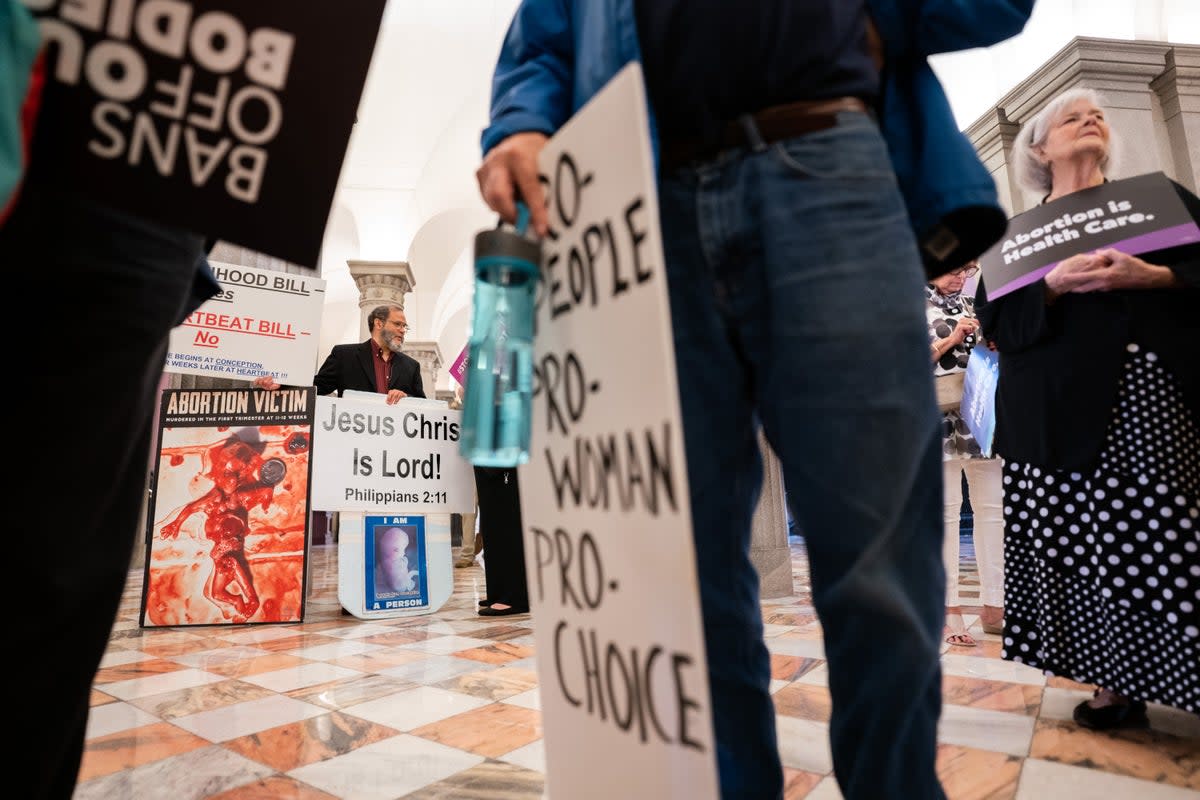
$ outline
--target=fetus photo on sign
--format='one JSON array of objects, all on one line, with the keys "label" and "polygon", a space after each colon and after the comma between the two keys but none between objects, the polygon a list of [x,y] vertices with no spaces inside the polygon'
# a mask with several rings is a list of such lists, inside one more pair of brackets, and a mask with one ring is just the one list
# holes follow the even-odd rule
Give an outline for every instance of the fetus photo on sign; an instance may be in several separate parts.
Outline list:
[{"label": "fetus photo on sign", "polygon": [[424,571],[425,549],[423,518],[414,516],[383,516],[365,518],[366,547],[367,609],[378,610],[415,608],[428,604],[427,581]]}]

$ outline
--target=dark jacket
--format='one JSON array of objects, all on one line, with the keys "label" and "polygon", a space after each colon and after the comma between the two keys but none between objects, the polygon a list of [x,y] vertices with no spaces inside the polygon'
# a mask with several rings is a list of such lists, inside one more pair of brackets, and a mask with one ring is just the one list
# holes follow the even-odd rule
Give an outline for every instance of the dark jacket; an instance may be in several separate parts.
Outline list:
[{"label": "dark jacket", "polygon": [[[340,397],[345,390],[377,392],[372,351],[372,339],[361,343],[334,346],[314,378],[314,383],[319,394],[328,394],[336,392]],[[403,353],[393,353],[390,363],[388,388],[401,390],[412,397],[425,398],[419,362]]]},{"label": "dark jacket", "polygon": [[[1189,288],[1164,290],[1129,290],[1063,295],[1047,306],[1044,279],[987,303],[982,280],[975,303],[984,335],[995,342],[1001,358],[996,400],[995,451],[1005,459],[1055,469],[1090,471],[1095,467],[1113,411],[1129,343],[1155,353],[1180,382],[1187,405],[1200,423],[1200,258],[1194,246],[1152,254],[1145,260],[1170,268]],[[1200,218],[1200,199],[1181,190],[1181,195],[1194,217]]]}]

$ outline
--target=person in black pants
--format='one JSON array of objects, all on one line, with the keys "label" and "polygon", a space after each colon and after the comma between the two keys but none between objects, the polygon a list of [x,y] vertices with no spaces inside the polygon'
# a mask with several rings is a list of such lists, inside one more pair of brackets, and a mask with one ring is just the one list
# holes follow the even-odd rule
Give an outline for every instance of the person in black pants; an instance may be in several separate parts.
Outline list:
[{"label": "person in black pants", "polygon": [[480,616],[505,616],[529,612],[529,605],[517,472],[514,468],[486,467],[475,466],[474,470],[480,517],[480,532],[484,535],[487,546],[484,563],[487,598],[480,603]]},{"label": "person in black pants", "polygon": [[129,573],[149,464],[151,426],[170,330],[219,288],[207,266],[205,240],[199,235],[140,219],[51,184],[39,171],[43,151],[35,150],[35,161],[13,213],[0,229],[0,263],[10,268],[8,288],[16,299],[51,302],[61,319],[50,336],[30,329],[21,348],[24,392],[17,393],[14,427],[36,428],[38,447],[18,465],[11,522],[16,530],[31,531],[29,557],[22,561],[21,576],[39,591],[39,599],[29,610],[49,634],[38,646],[46,664],[22,677],[23,691],[37,702],[24,704],[16,721],[23,734],[15,758],[31,767],[24,796],[41,800],[68,800],[73,794],[83,752],[91,686],[104,654]]}]

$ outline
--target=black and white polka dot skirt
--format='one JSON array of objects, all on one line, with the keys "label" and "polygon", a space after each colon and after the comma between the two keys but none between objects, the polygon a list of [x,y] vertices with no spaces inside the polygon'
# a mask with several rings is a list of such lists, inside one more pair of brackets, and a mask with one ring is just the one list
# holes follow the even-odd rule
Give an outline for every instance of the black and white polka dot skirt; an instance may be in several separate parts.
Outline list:
[{"label": "black and white polka dot skirt", "polygon": [[1131,345],[1099,467],[1090,476],[1012,462],[1005,465],[1005,620],[1003,657],[1082,683],[1096,684],[1126,696],[1200,713],[1200,422],[1186,404],[1178,382],[1153,354]]}]

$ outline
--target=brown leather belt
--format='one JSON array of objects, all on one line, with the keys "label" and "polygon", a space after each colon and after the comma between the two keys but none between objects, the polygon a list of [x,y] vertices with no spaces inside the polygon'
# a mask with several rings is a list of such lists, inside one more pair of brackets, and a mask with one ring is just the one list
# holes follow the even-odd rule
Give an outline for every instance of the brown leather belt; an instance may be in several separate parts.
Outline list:
[{"label": "brown leather belt", "polygon": [[801,101],[770,107],[727,123],[715,139],[677,139],[663,142],[660,154],[663,169],[670,169],[714,156],[725,150],[736,148],[761,149],[775,142],[834,127],[837,123],[837,113],[847,111],[868,112],[869,106],[859,97],[849,96],[822,100]]}]

